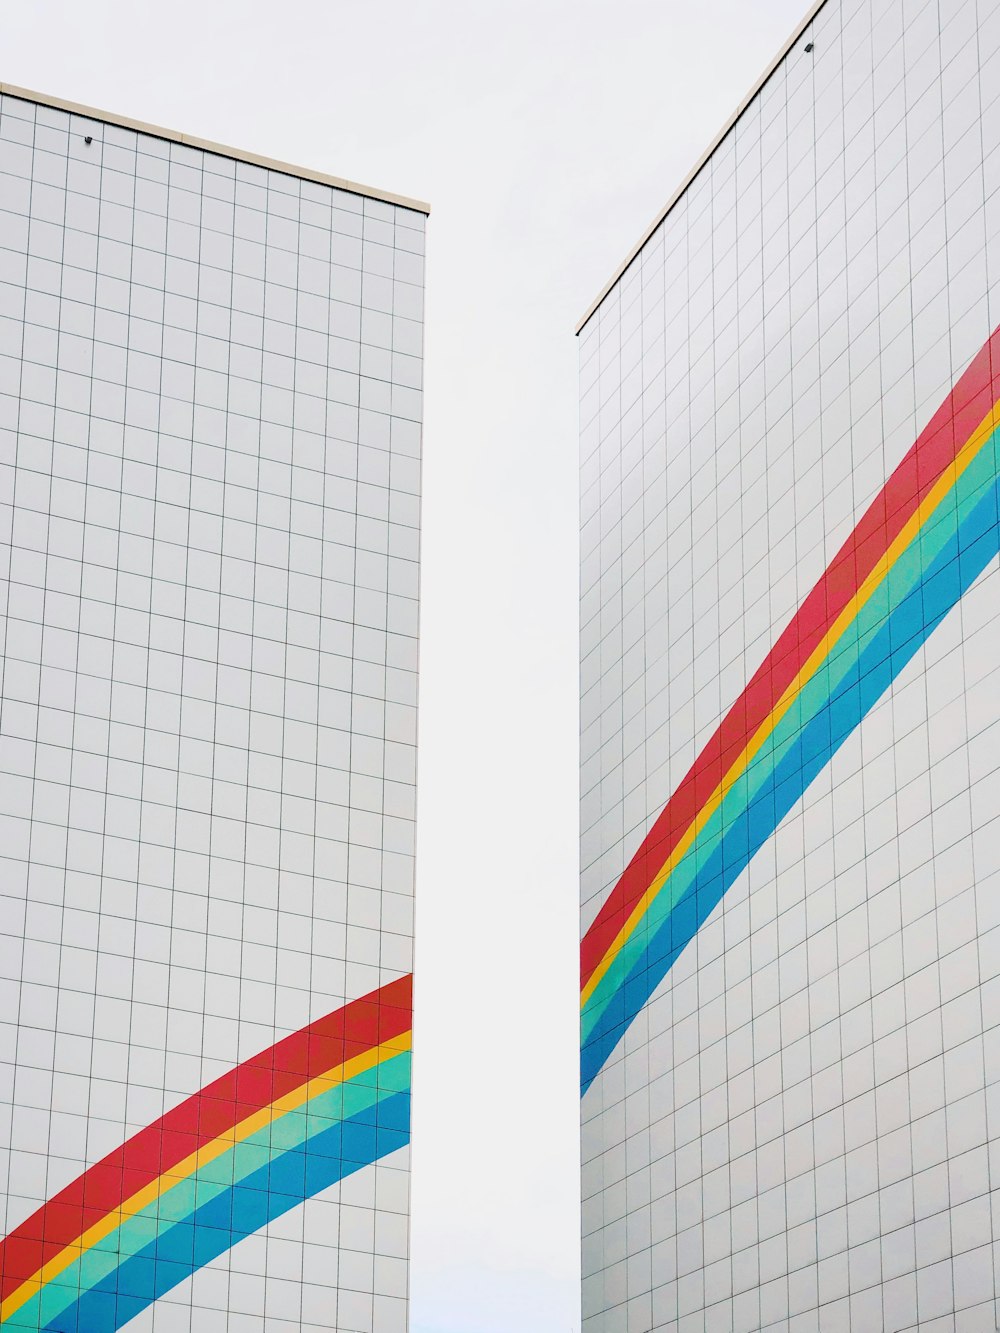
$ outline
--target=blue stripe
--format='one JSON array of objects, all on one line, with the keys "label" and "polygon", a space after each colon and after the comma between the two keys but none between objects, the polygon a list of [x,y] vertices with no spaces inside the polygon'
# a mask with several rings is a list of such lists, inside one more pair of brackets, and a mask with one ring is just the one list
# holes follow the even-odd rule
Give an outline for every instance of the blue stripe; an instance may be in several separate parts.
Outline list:
[{"label": "blue stripe", "polygon": [[324,1130],[298,1148],[286,1152],[197,1210],[186,1220],[169,1226],[144,1250],[129,1258],[101,1284],[81,1294],[77,1301],[44,1326],[46,1333],[113,1333],[186,1278],[271,1221],[349,1175],[409,1143],[410,1093],[394,1093],[359,1115]]},{"label": "blue stripe", "polygon": [[824,707],[800,732],[797,743],[787,752],[749,803],[745,814],[726,827],[715,850],[699,870],[692,888],[648,939],[644,951],[598,1019],[581,1051],[581,1093],[585,1093],[628,1028],[679,956],[729,888],[885,690],[1000,550],[998,511],[1000,479],[996,479],[909,594],[900,603],[860,655],[857,669],[847,674]]}]

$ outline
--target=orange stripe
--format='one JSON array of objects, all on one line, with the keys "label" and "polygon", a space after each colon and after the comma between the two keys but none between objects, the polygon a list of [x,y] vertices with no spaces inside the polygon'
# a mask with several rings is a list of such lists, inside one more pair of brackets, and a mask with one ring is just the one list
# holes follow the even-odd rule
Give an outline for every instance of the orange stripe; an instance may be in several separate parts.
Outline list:
[{"label": "orange stripe", "polygon": [[411,1028],[412,976],[405,975],[328,1013],[229,1070],[171,1108],[155,1122],[143,1128],[56,1193],[0,1241],[0,1302],[65,1246],[77,1243],[82,1233],[116,1207],[130,1194],[150,1183],[200,1146],[229,1131],[241,1118],[269,1104],[310,1078]]},{"label": "orange stripe", "polygon": [[816,673],[833,646],[888,575],[890,570],[993,433],[1000,421],[1000,403],[999,399],[944,471],[821,641],[696,815],[636,905],[581,991],[581,1009],[586,1005],[652,902],[732,787],[787,713],[806,684]]},{"label": "orange stripe", "polygon": [[19,1285],[0,1305],[0,1320],[6,1319],[25,1304],[47,1283],[63,1272],[84,1253],[120,1227],[126,1220],[137,1215],[169,1190],[249,1137],[333,1086],[346,1082],[386,1060],[411,1049],[411,1032],[406,1032],[315,1077],[245,1118],[223,1134],[202,1146],[138,1191],[82,1234],[79,1240],[65,1247],[34,1274]]}]

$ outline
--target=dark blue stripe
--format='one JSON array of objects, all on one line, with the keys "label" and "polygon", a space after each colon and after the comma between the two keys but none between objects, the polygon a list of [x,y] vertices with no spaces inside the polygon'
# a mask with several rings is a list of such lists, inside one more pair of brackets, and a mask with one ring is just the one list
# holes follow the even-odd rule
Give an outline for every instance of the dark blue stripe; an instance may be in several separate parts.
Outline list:
[{"label": "dark blue stripe", "polygon": [[970,512],[963,524],[861,654],[857,669],[848,673],[821,711],[808,724],[751,801],[746,812],[726,827],[715,851],[702,866],[691,889],[647,941],[646,948],[602,1014],[581,1051],[581,1093],[586,1092],[627,1029],[681,953],[724,895],[820,772],[905,665],[1000,550],[1000,528],[998,524],[999,478]]},{"label": "dark blue stripe", "polygon": [[367,1111],[324,1130],[298,1148],[283,1153],[233,1187],[195,1210],[187,1220],[167,1227],[151,1245],[126,1260],[101,1283],[81,1295],[76,1302],[44,1326],[47,1333],[113,1333],[166,1292],[249,1235],[322,1190],[409,1143],[410,1093],[391,1094]]}]

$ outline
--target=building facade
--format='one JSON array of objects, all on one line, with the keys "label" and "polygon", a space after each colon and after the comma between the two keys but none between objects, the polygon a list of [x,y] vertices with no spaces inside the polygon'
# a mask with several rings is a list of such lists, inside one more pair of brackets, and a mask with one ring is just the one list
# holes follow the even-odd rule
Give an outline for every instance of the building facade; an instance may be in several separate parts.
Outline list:
[{"label": "building facade", "polygon": [[0,1328],[99,1333],[119,1328],[200,1333],[324,1329],[404,1333],[407,1315],[408,1174],[421,414],[423,204],[4,87],[0,93],[0,464],[5,650],[0,702],[2,1205]]},{"label": "building facade", "polygon": [[827,0],[819,5],[580,327],[582,512],[582,957],[583,1316],[586,1333],[646,1333],[650,1330],[994,1330],[1000,1318],[1000,710],[1000,5],[974,0]]}]

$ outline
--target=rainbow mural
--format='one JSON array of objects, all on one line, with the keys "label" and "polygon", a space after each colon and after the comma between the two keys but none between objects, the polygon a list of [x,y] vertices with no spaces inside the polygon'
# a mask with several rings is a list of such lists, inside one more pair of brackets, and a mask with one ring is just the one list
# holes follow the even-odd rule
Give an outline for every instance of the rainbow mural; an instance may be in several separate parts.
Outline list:
[{"label": "rainbow mural", "polygon": [[255,1056],[195,1094],[79,1176],[0,1243],[0,1327],[63,1333],[108,1333],[123,1326],[156,1299],[242,1239],[325,1188],[409,1142],[410,1111],[411,979],[408,975],[332,1013]]},{"label": "rainbow mural", "polygon": [[861,519],[668,802],[584,936],[581,948],[581,1088],[585,1092],[664,976],[734,881],[904,666],[1000,550],[998,499],[1000,476],[1000,328],[983,347]]}]

